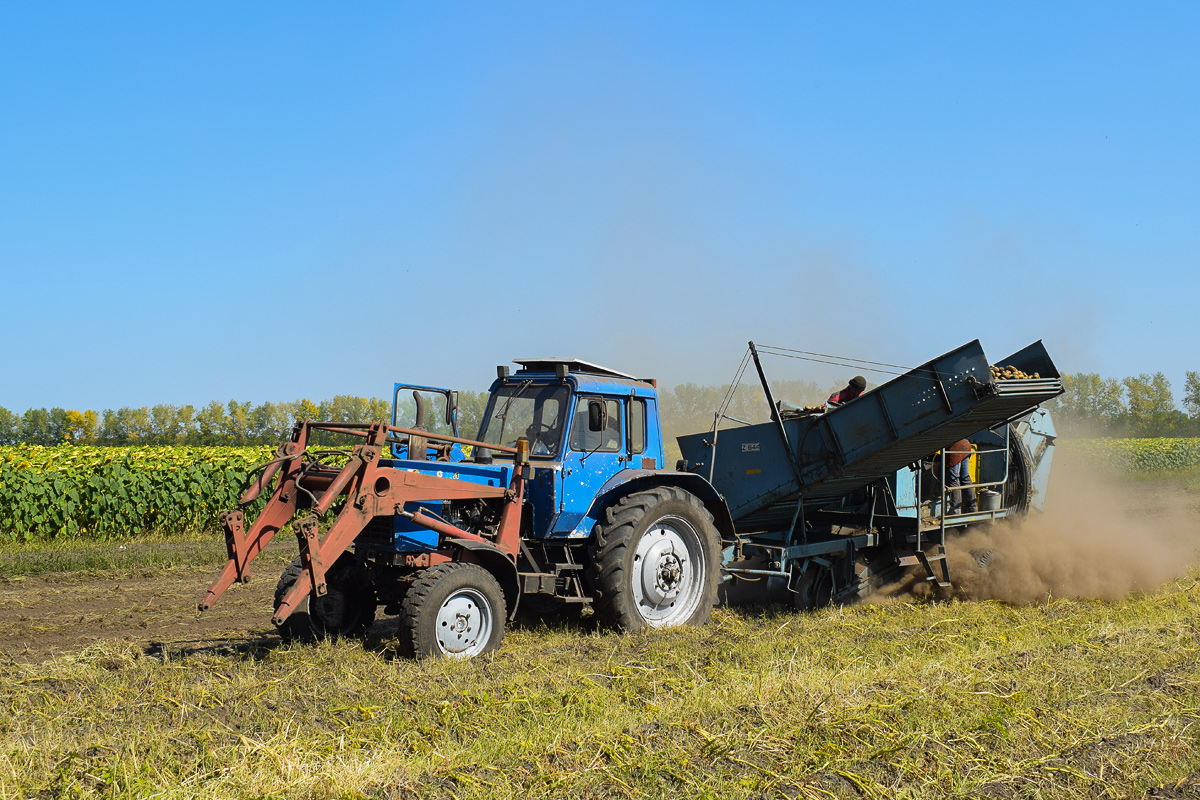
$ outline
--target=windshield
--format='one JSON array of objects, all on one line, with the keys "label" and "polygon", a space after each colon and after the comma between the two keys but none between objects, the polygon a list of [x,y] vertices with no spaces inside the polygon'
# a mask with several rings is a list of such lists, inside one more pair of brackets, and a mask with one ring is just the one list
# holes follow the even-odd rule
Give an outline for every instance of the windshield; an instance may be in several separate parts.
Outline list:
[{"label": "windshield", "polygon": [[563,385],[535,385],[527,381],[519,384],[506,384],[495,391],[491,411],[484,424],[480,440],[486,443],[514,447],[518,438],[528,438],[531,456],[553,457],[558,454],[562,438],[564,410],[569,399],[569,389]]}]

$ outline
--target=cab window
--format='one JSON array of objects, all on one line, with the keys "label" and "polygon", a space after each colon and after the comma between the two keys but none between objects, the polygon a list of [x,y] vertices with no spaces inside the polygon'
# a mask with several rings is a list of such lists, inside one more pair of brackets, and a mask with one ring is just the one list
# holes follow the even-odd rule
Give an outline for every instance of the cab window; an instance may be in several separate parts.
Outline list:
[{"label": "cab window", "polygon": [[[621,404],[617,400],[592,397],[580,397],[577,403],[569,441],[571,449],[584,452],[617,452],[621,446]],[[597,400],[604,402],[607,413],[607,425],[603,431],[589,431],[588,403]]]},{"label": "cab window", "polygon": [[630,444],[630,453],[639,454],[644,452],[646,448],[646,401],[639,399],[632,399],[629,405],[629,423],[628,440]]}]

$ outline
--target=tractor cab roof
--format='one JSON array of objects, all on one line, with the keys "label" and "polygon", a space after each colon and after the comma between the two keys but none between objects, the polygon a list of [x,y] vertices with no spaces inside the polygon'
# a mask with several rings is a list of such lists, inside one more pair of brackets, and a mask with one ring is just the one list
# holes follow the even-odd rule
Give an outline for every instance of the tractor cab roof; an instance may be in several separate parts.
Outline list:
[{"label": "tractor cab roof", "polygon": [[581,360],[572,358],[547,357],[545,358],[521,358],[513,359],[514,363],[521,365],[519,372],[555,373],[557,365],[567,365],[568,372],[636,380],[641,380],[632,375]]},{"label": "tractor cab roof", "polygon": [[528,380],[554,382],[566,379],[575,387],[576,391],[606,394],[635,395],[653,397],[658,383],[654,379],[638,378],[629,374],[573,358],[548,357],[544,358],[518,358],[513,361],[521,367],[510,378],[506,368],[502,367],[497,382],[493,384],[491,392],[508,382]]}]

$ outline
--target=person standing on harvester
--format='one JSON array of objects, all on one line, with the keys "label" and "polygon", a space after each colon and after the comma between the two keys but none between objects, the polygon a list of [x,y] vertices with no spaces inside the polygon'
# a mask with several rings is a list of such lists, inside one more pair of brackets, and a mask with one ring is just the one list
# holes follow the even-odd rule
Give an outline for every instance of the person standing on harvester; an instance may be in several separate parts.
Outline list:
[{"label": "person standing on harvester", "polygon": [[835,407],[845,403],[862,395],[866,387],[866,379],[862,376],[856,376],[852,378],[844,389],[829,396],[826,404],[831,407]]},{"label": "person standing on harvester", "polygon": [[[949,498],[948,510],[950,514],[965,513],[974,513],[976,509],[976,497],[974,488],[969,486],[972,482],[969,470],[969,459],[972,451],[970,440],[961,439],[945,450],[946,478],[945,483]],[[967,487],[960,489],[954,487]]]}]

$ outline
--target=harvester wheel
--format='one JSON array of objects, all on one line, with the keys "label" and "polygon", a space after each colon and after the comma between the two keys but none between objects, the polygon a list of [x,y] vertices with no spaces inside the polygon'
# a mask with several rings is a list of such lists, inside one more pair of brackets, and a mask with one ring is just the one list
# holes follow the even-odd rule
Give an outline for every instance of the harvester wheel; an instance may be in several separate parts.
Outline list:
[{"label": "harvester wheel", "polygon": [[468,658],[498,649],[503,639],[506,616],[506,605],[500,585],[488,571],[478,565],[464,562],[452,562],[437,565],[423,571],[408,590],[402,605],[401,615],[402,639],[409,653],[417,657],[432,656]]},{"label": "harvester wheel", "polygon": [[716,598],[720,552],[719,539],[710,513],[694,495],[675,487],[662,487],[627,495],[606,510],[604,522],[597,526],[591,557],[590,583],[598,595],[594,608],[601,619],[621,629],[631,631],[686,625],[700,625],[708,620]]},{"label": "harvester wheel", "polygon": [[832,570],[827,566],[810,562],[806,567],[806,572],[799,592],[793,594],[794,605],[799,609],[809,611],[821,609],[831,604],[834,584]]},{"label": "harvester wheel", "polygon": [[[328,591],[324,597],[309,595],[302,610],[297,608],[279,628],[280,635],[286,641],[298,640],[305,641],[359,635],[366,632],[374,621],[377,602],[369,571],[366,565],[352,553],[345,551],[325,574]],[[276,587],[274,598],[276,609],[290,589],[304,575],[301,561],[298,556],[283,572]]]}]

